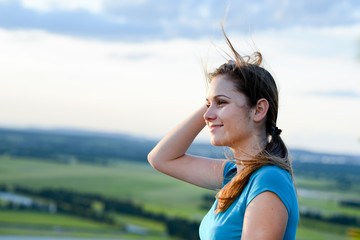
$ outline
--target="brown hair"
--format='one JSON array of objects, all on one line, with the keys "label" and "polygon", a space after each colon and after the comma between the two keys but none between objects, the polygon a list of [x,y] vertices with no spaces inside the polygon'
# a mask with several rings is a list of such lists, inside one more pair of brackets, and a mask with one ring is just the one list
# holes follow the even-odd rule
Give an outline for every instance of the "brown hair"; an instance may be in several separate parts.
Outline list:
[{"label": "brown hair", "polygon": [[266,133],[269,140],[265,148],[258,154],[245,161],[235,160],[236,164],[244,165],[244,168],[232,178],[232,180],[221,189],[216,196],[218,200],[218,203],[215,212],[217,213],[226,211],[233,202],[241,193],[245,187],[253,173],[260,168],[266,165],[275,165],[289,172],[293,176],[292,167],[287,148],[282,140],[280,136],[281,130],[276,127],[278,111],[278,92],[275,81],[269,72],[260,66],[262,62],[262,56],[260,52],[255,52],[253,57],[248,56],[242,57],[234,48],[226,34],[223,28],[222,28],[225,39],[232,52],[234,59],[222,65],[207,76],[210,83],[214,77],[221,75],[227,75],[229,80],[233,82],[238,91],[242,93],[246,96],[249,107],[255,106],[260,98],[265,98],[269,103],[269,107],[266,118]]}]

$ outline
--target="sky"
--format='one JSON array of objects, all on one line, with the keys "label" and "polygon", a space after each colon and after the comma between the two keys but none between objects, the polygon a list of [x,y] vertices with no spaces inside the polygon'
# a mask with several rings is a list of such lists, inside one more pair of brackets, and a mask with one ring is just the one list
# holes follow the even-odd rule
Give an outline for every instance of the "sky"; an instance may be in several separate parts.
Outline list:
[{"label": "sky", "polygon": [[[289,147],[321,152],[360,155],[360,0],[308,0],[300,1],[278,0],[239,0],[235,1],[195,0],[174,1],[156,0],[0,0],[0,127],[26,128],[31,127],[50,129],[59,128],[69,128],[130,134],[158,140],[205,102],[206,92],[204,69],[211,71],[228,60],[225,52],[229,52],[222,35],[220,25],[226,14],[225,30],[238,51],[247,55],[259,50],[264,55],[264,65],[275,77],[280,93],[278,127],[283,130],[282,137]],[[198,136],[197,141],[210,142],[207,128]]]}]

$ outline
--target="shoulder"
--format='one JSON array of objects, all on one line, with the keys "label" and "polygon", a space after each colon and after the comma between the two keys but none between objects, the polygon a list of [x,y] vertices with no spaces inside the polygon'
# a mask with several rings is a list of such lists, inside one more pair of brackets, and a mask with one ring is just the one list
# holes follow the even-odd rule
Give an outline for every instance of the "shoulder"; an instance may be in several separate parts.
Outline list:
[{"label": "shoulder", "polygon": [[280,168],[277,166],[263,166],[252,174],[250,181],[252,181],[263,184],[269,185],[276,184],[274,185],[292,184],[292,179],[290,173],[285,170]]},{"label": "shoulder", "polygon": [[263,192],[268,191],[275,193],[282,201],[290,213],[291,206],[297,201],[295,187],[293,181],[289,172],[276,166],[264,166],[252,174],[249,183],[248,195],[246,204],[248,205],[256,196]]}]

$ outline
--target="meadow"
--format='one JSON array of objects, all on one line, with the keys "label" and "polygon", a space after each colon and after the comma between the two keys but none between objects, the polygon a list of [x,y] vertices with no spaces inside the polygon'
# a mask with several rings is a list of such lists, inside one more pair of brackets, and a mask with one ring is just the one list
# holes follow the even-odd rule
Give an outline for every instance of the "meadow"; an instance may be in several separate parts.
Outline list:
[{"label": "meadow", "polygon": [[[20,185],[37,189],[49,188],[56,189],[69,189],[79,192],[100,194],[104,196],[130,200],[142,206],[148,211],[159,212],[174,216],[178,216],[199,221],[208,210],[201,208],[204,195],[215,196],[215,192],[199,188],[168,177],[153,170],[148,164],[123,160],[114,162],[107,165],[97,165],[78,163],[65,164],[42,160],[26,158],[17,158],[4,155],[0,157],[0,184],[10,186]],[[161,223],[151,220],[118,213],[115,217],[117,222],[139,227],[148,230],[146,236],[127,232],[112,226],[69,215],[59,214],[41,213],[29,211],[0,210],[0,235],[13,235],[20,234],[24,235],[71,236],[134,239],[173,239],[165,235],[165,226]],[[360,217],[360,208],[348,207],[339,205],[338,201],[341,197],[355,199],[360,199],[359,193],[343,192],[334,188],[335,183],[330,179],[315,179],[303,178],[299,176],[296,181],[298,188],[307,190],[311,193],[303,196],[299,193],[299,201],[302,209],[314,209],[328,215],[339,213]],[[348,236],[354,227],[302,218],[299,224],[297,239],[302,240],[325,239],[336,240],[353,239]],[[320,196],[315,196],[318,191]]]}]

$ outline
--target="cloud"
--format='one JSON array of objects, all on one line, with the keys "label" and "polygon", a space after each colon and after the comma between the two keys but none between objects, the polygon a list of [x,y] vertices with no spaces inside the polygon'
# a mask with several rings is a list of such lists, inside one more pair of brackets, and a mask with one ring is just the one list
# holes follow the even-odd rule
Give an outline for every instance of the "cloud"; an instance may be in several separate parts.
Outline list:
[{"label": "cloud", "polygon": [[107,39],[126,39],[126,34],[131,34],[127,27],[120,24],[108,21],[104,17],[82,10],[47,12],[39,12],[19,6],[15,1],[7,5],[1,4],[0,7],[0,26],[4,28],[13,30],[20,29],[33,29],[44,30],[48,32],[74,36]]},{"label": "cloud", "polygon": [[[181,1],[151,0],[122,1],[108,0],[80,0],[76,1],[68,0],[0,0],[0,27],[11,29],[39,29],[54,33],[111,40],[119,40],[140,41],[152,39],[187,38],[197,38],[217,36],[221,37],[220,30],[220,24],[226,11],[227,4],[212,0],[204,0],[200,1],[192,0]],[[228,0],[230,8],[226,21],[226,30],[247,33],[254,30],[289,28],[296,26],[320,27],[339,25],[352,25],[358,23],[359,15],[360,1],[354,0],[341,1],[333,0],[320,0],[316,1],[310,0],[299,1],[277,0],[261,0],[257,1],[239,0]]]},{"label": "cloud", "polygon": [[356,91],[350,90],[334,90],[330,91],[315,91],[310,93],[310,95],[323,97],[338,98],[345,98],[356,99],[360,99],[360,93]]},{"label": "cloud", "polygon": [[[1,125],[54,127],[74,127],[110,131],[124,131],[146,136],[157,137],[162,136],[204,102],[206,95],[201,59],[207,59],[209,71],[226,61],[212,47],[210,39],[178,39],[149,41],[140,43],[134,42],[95,41],[39,31],[12,31],[0,29],[0,64],[3,69],[0,73],[0,109],[2,109]],[[359,147],[348,140],[358,139],[357,124],[360,120],[360,114],[353,114],[351,118],[345,116],[359,107],[359,98],[337,97],[321,97],[304,93],[324,93],[334,90],[350,90],[354,93],[360,93],[358,78],[360,74],[359,62],[351,57],[353,47],[349,43],[349,39],[353,39],[358,28],[350,28],[320,29],[282,30],[258,33],[254,39],[263,54],[265,59],[275,74],[280,92],[280,114],[278,120],[278,126],[283,129],[284,138],[290,146],[301,146],[310,149],[324,149],[328,146],[321,140],[328,132],[342,136],[327,147],[333,151],[350,151],[359,152]],[[248,35],[232,35],[231,39],[238,48],[249,54]],[[222,49],[228,50],[223,40],[213,40],[214,45]],[[209,136],[206,129],[200,139],[208,142]],[[317,138],[307,135],[300,138],[296,137],[308,132],[315,134]],[[305,50],[311,46],[311,50],[320,49],[316,54]],[[325,40],[333,45],[324,44]],[[341,128],[334,127],[341,123]],[[321,55],[329,50],[326,56]],[[342,51],[334,50],[341,47]]]},{"label": "cloud", "polygon": [[75,0],[77,1],[71,0],[20,0],[20,2],[23,7],[41,12],[62,11],[67,11],[80,10],[80,9],[88,11],[93,13],[97,13],[101,11],[102,3],[103,5],[103,0]]}]

